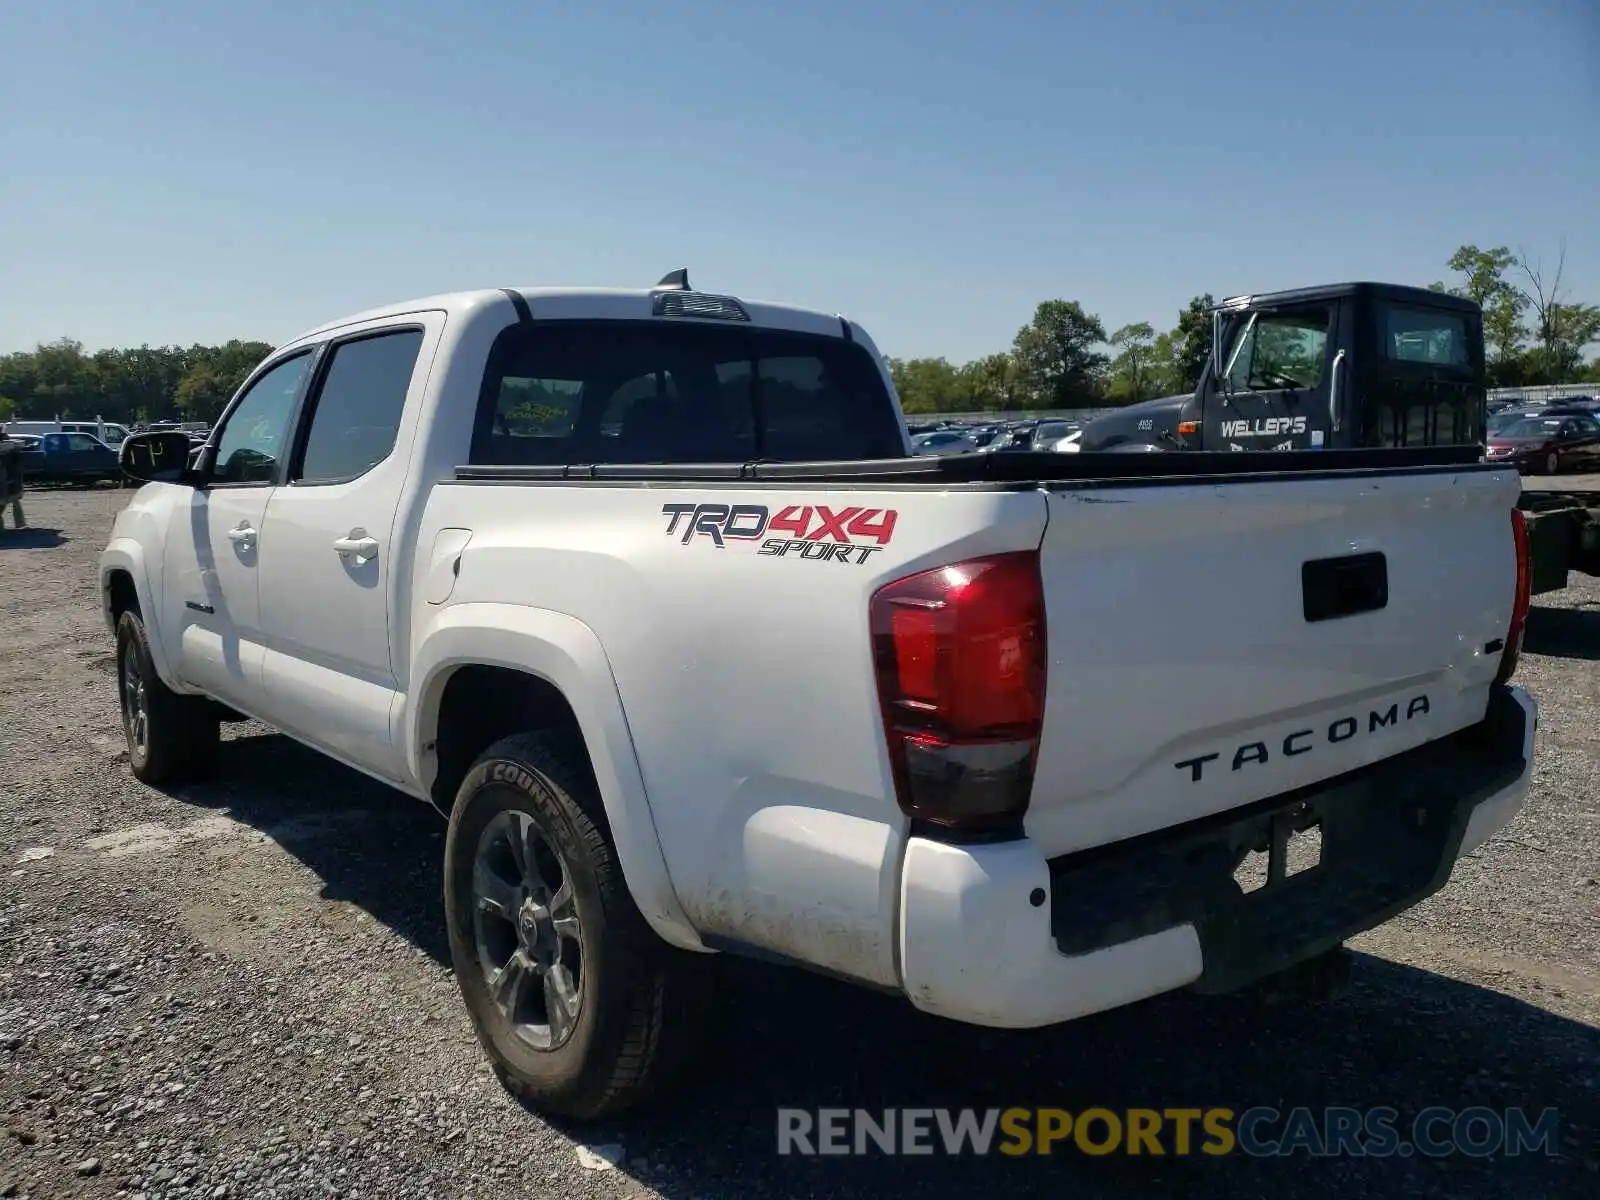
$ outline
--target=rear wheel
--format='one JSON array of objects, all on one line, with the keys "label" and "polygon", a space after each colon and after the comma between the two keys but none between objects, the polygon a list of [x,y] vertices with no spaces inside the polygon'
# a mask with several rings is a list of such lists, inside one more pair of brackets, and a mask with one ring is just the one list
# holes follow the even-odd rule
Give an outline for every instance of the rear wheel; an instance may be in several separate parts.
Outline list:
[{"label": "rear wheel", "polygon": [[148,637],[138,613],[125,611],[118,622],[117,659],[119,702],[131,769],[136,778],[153,786],[205,777],[212,769],[220,736],[219,724],[206,699],[174,693],[158,677],[149,648]]},{"label": "rear wheel", "polygon": [[459,788],[446,845],[445,906],[454,970],[478,1036],[504,1086],[546,1112],[583,1120],[632,1108],[670,1084],[690,1058],[705,1028],[706,968],[703,956],[671,948],[650,929],[627,890],[597,790],[577,748],[554,749],[535,735],[522,733],[496,743],[480,757]]}]

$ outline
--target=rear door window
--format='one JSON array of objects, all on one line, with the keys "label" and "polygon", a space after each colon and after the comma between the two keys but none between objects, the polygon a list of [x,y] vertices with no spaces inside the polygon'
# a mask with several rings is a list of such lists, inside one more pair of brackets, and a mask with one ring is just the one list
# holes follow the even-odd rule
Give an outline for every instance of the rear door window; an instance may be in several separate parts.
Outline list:
[{"label": "rear door window", "polygon": [[873,361],[858,345],[832,338],[757,329],[644,322],[550,322],[507,330],[496,345],[484,383],[472,454],[473,463],[535,465],[741,462],[759,458],[795,461],[897,457],[903,448],[891,401]]},{"label": "rear door window", "polygon": [[336,345],[316,398],[296,481],[303,484],[346,482],[361,476],[392,454],[424,334],[417,328],[366,336]]}]

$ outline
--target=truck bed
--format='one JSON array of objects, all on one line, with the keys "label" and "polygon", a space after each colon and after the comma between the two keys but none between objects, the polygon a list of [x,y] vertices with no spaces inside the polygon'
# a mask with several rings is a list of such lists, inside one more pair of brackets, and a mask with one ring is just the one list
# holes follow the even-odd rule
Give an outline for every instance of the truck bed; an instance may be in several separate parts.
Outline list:
[{"label": "truck bed", "polygon": [[[894,909],[900,859],[911,829],[895,805],[869,623],[874,594],[895,579],[990,555],[1037,554],[1047,616],[1049,661],[1040,752],[1024,832],[1041,854],[1066,855],[1263,800],[1377,762],[1482,720],[1513,605],[1515,472],[1454,450],[1151,455],[1028,454],[835,462],[462,467],[431,495],[417,541],[427,547],[450,530],[472,530],[449,597],[451,620],[536,603],[547,612],[581,615],[607,653],[677,896],[700,934],[890,986],[895,978],[892,930],[879,918]],[[835,518],[820,538],[767,536],[804,516],[816,533],[817,512]],[[866,536],[838,535],[846,514],[896,519]],[[1322,579],[1369,561],[1372,579]],[[419,605],[419,629],[435,619]]]},{"label": "truck bed", "polygon": [[1600,474],[1566,476],[1541,476],[1524,478],[1518,504],[1527,518],[1532,558],[1532,590],[1535,595],[1568,587],[1570,571],[1600,574]]},{"label": "truck bed", "polygon": [[1600,503],[1600,474],[1584,474],[1576,475],[1540,476],[1524,478],[1523,489],[1525,493],[1585,493],[1594,495],[1596,503]]},{"label": "truck bed", "polygon": [[568,466],[478,465],[457,467],[455,474],[460,481],[528,483],[590,479],[624,481],[736,480],[878,484],[984,484],[1037,486],[1042,483],[1179,483],[1214,478],[1302,478],[1310,474],[1384,474],[1394,472],[1508,468],[1484,463],[1476,447],[1428,447],[1412,449],[1393,449],[1234,453],[1190,452],[1178,457],[1168,454],[1082,453],[1070,456],[1049,452],[931,456],[849,461],[572,465]]}]

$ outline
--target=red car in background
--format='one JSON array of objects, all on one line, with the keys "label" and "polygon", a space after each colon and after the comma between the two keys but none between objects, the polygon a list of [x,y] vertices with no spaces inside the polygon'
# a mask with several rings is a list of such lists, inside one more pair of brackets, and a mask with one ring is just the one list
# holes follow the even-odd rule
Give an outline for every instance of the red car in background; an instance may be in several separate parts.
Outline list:
[{"label": "red car in background", "polygon": [[1488,461],[1514,463],[1522,473],[1555,474],[1565,470],[1600,471],[1600,418],[1586,413],[1524,415],[1490,429],[1487,440]]}]

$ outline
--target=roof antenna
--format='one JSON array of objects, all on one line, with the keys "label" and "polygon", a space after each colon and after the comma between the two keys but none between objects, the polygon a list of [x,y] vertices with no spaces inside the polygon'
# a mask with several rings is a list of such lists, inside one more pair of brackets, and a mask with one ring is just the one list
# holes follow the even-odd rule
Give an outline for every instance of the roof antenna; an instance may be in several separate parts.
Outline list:
[{"label": "roof antenna", "polygon": [[656,289],[671,289],[687,291],[691,290],[688,279],[687,268],[681,268],[668,273],[656,285]]}]

